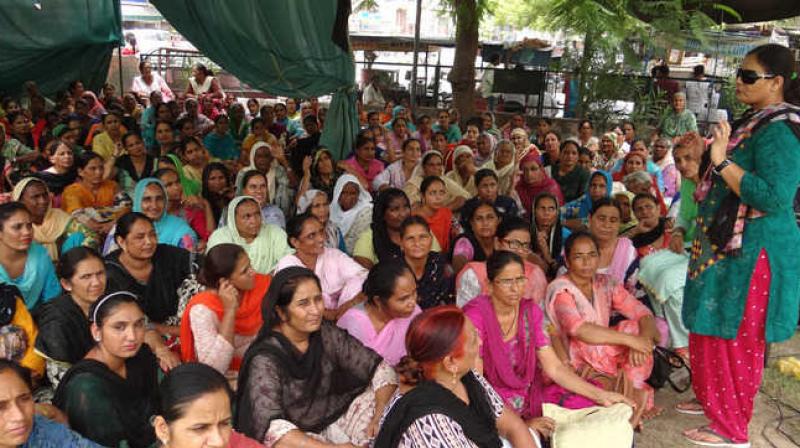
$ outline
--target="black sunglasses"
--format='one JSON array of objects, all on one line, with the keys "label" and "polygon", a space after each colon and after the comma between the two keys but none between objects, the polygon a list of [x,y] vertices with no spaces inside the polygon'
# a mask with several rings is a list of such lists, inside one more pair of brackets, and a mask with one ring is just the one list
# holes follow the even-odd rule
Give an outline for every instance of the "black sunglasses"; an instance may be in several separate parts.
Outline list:
[{"label": "black sunglasses", "polygon": [[736,73],[736,77],[741,79],[744,84],[751,85],[755,83],[760,79],[771,79],[776,77],[778,75],[767,73],[759,73],[753,70],[750,70],[739,68]]}]

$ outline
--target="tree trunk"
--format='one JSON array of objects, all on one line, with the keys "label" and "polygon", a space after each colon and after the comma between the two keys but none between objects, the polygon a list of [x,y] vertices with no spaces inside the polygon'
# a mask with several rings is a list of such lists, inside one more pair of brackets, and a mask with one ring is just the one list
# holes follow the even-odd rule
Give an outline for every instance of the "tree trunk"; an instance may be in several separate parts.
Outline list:
[{"label": "tree trunk", "polygon": [[479,23],[480,19],[477,8],[477,0],[454,0],[453,4],[456,20],[455,54],[453,67],[447,78],[452,87],[454,107],[458,109],[463,121],[473,116],[474,112],[475,78],[475,61],[477,54],[479,42]]},{"label": "tree trunk", "polygon": [[591,62],[595,52],[594,43],[595,33],[590,30],[585,35],[583,52],[580,61],[578,75],[579,77],[577,85],[579,89],[577,99],[575,114],[576,118],[585,118],[589,107],[588,101],[588,88],[590,84],[590,76]]}]

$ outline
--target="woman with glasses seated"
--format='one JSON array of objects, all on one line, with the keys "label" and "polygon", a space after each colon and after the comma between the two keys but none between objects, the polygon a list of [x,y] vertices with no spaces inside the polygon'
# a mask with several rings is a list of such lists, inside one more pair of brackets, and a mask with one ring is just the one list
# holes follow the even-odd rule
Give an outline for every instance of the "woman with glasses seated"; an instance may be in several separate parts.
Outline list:
[{"label": "woman with glasses seated", "polygon": [[[523,296],[532,299],[537,303],[542,302],[547,284],[547,280],[543,271],[540,267],[526,260],[531,254],[531,236],[528,223],[519,217],[507,217],[498,228],[494,242],[495,251],[507,251],[515,253],[524,261],[524,270],[525,276],[528,280],[523,286]],[[466,264],[456,278],[456,301],[459,306],[464,306],[474,298],[483,295],[489,294],[491,282],[487,274],[487,261],[473,261]]]},{"label": "woman with glasses seated", "polygon": [[573,370],[562,363],[551,346],[550,340],[544,330],[542,309],[533,299],[527,296],[525,286],[528,281],[522,258],[514,252],[499,250],[492,254],[485,264],[488,278],[488,293],[482,294],[464,306],[464,312],[474,325],[482,342],[480,356],[483,362],[483,375],[502,398],[506,405],[517,413],[540,437],[549,438],[556,428],[552,420],[542,416],[542,378],[538,373],[537,363],[544,374],[566,389],[602,405],[624,402],[633,403],[621,395],[606,391],[579,378]]}]

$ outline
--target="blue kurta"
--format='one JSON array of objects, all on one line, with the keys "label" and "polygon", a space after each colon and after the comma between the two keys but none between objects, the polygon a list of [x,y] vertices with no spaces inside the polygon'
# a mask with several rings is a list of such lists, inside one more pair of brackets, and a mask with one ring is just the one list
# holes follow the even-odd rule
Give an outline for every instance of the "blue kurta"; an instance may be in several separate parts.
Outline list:
[{"label": "blue kurta", "polygon": [[19,289],[28,310],[35,308],[38,304],[46,302],[61,294],[61,287],[56,275],[54,266],[46,249],[36,242],[31,242],[23,274],[19,277],[14,279],[10,278],[4,267],[0,264],[0,282],[14,285]]}]

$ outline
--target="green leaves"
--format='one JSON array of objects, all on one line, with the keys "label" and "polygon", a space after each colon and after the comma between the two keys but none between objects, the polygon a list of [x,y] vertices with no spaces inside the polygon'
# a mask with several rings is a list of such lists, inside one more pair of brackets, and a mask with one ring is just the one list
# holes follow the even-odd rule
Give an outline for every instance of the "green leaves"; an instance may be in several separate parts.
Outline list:
[{"label": "green leaves", "polygon": [[372,11],[378,11],[378,2],[375,0],[360,0],[353,10],[353,12]]},{"label": "green leaves", "polygon": [[742,21],[742,15],[734,9],[724,4],[714,3],[712,6],[713,9],[721,11],[733,17],[738,21]]}]

